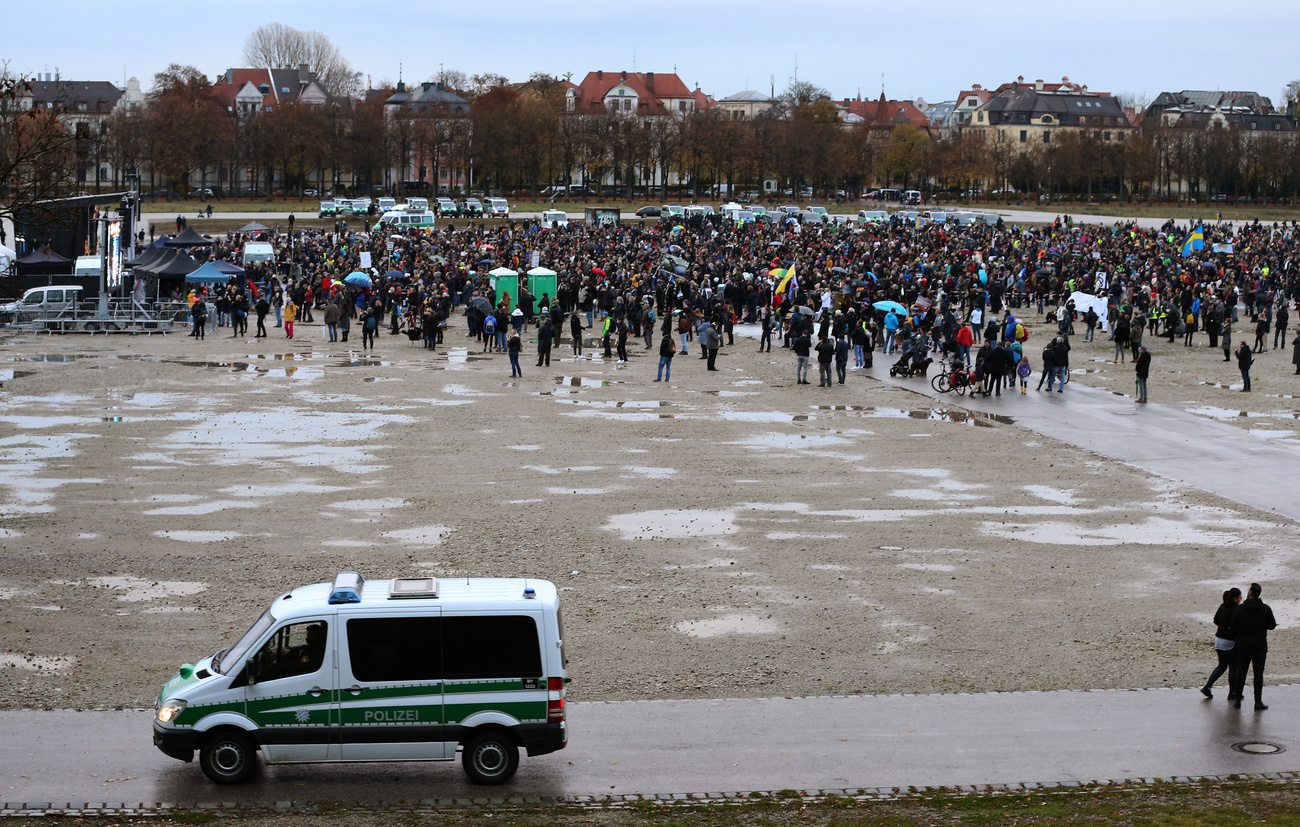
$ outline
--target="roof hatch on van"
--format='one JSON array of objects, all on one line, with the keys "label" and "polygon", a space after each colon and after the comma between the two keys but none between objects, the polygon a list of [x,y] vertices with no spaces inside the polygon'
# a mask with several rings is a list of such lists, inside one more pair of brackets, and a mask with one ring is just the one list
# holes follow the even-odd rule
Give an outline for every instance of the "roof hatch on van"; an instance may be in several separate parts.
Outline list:
[{"label": "roof hatch on van", "polygon": [[436,578],[412,578],[410,579],[394,579],[390,581],[389,599],[438,598],[438,584]]},{"label": "roof hatch on van", "polygon": [[355,571],[340,571],[332,585],[328,603],[333,605],[351,603],[359,603],[361,599],[361,593],[365,582],[364,577]]}]

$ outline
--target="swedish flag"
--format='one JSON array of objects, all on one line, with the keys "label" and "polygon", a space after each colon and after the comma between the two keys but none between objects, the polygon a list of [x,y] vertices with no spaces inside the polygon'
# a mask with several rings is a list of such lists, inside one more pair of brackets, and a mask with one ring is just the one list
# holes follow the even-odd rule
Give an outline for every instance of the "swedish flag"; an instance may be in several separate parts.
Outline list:
[{"label": "swedish flag", "polygon": [[1179,252],[1183,255],[1189,255],[1195,251],[1203,251],[1204,245],[1203,225],[1198,225],[1190,234],[1181,247]]}]

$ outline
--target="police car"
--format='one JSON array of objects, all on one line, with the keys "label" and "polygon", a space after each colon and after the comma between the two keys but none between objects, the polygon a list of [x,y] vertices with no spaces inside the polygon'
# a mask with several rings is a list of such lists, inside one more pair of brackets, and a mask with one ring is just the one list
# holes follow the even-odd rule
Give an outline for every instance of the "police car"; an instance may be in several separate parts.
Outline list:
[{"label": "police car", "polygon": [[213,655],[182,667],[158,694],[153,725],[155,745],[167,755],[189,763],[197,752],[202,770],[215,783],[243,782],[257,766],[257,751],[268,764],[290,763],[454,760],[459,750],[465,772],[477,784],[501,784],[516,772],[520,747],[531,757],[563,749],[567,743],[565,708],[566,663],[558,592],[550,581],[527,579],[399,579],[366,581],[358,572],[341,572],[333,582],[300,587],[277,598],[240,638]]}]

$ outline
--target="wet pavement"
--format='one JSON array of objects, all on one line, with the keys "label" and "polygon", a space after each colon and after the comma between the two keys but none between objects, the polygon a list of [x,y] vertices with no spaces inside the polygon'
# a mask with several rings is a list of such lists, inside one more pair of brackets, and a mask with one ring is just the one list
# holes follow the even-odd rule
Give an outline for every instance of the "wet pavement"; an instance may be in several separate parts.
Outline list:
[{"label": "wet pavement", "polygon": [[1009,416],[1016,424],[1034,432],[1246,505],[1300,521],[1300,497],[1295,496],[1295,485],[1300,467],[1300,445],[1268,438],[1194,413],[1155,403],[1138,405],[1132,397],[1071,382],[1062,393],[1035,390],[1034,381],[1026,395],[1006,390],[1001,398],[937,393],[929,383],[937,367],[932,364],[929,377],[895,378],[888,376],[889,357],[876,359],[876,366],[855,373],[981,414]]},{"label": "wet pavement", "polygon": [[588,796],[939,786],[1088,782],[1300,771],[1300,717],[1290,713],[1300,705],[1300,685],[1268,688],[1269,712],[1228,709],[1221,690],[1213,701],[1190,689],[869,696],[603,703],[570,706],[570,747],[552,755],[522,759],[518,776],[504,787],[491,789],[469,786],[457,764],[277,765],[240,787],[222,788],[209,783],[198,767],[165,757],[151,745],[150,712],[0,712],[8,748],[0,754],[0,800],[11,807],[19,803],[171,803],[183,806],[219,801],[265,804],[288,800],[348,803],[485,796]]}]

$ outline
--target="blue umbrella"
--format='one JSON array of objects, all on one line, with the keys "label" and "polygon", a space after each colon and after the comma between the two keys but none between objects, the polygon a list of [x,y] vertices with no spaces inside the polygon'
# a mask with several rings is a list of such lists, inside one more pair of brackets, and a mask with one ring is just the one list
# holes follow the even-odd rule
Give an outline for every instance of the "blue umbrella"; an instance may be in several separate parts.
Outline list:
[{"label": "blue umbrella", "polygon": [[388,279],[398,279],[405,278],[405,275],[402,271],[391,270],[383,274],[383,278]]},{"label": "blue umbrella", "polygon": [[350,285],[361,287],[369,288],[372,283],[370,277],[366,274],[360,271],[355,271],[345,277],[344,282]]},{"label": "blue umbrella", "polygon": [[879,301],[872,305],[874,308],[886,311],[892,310],[896,313],[906,315],[908,310],[900,303],[893,301]]}]

